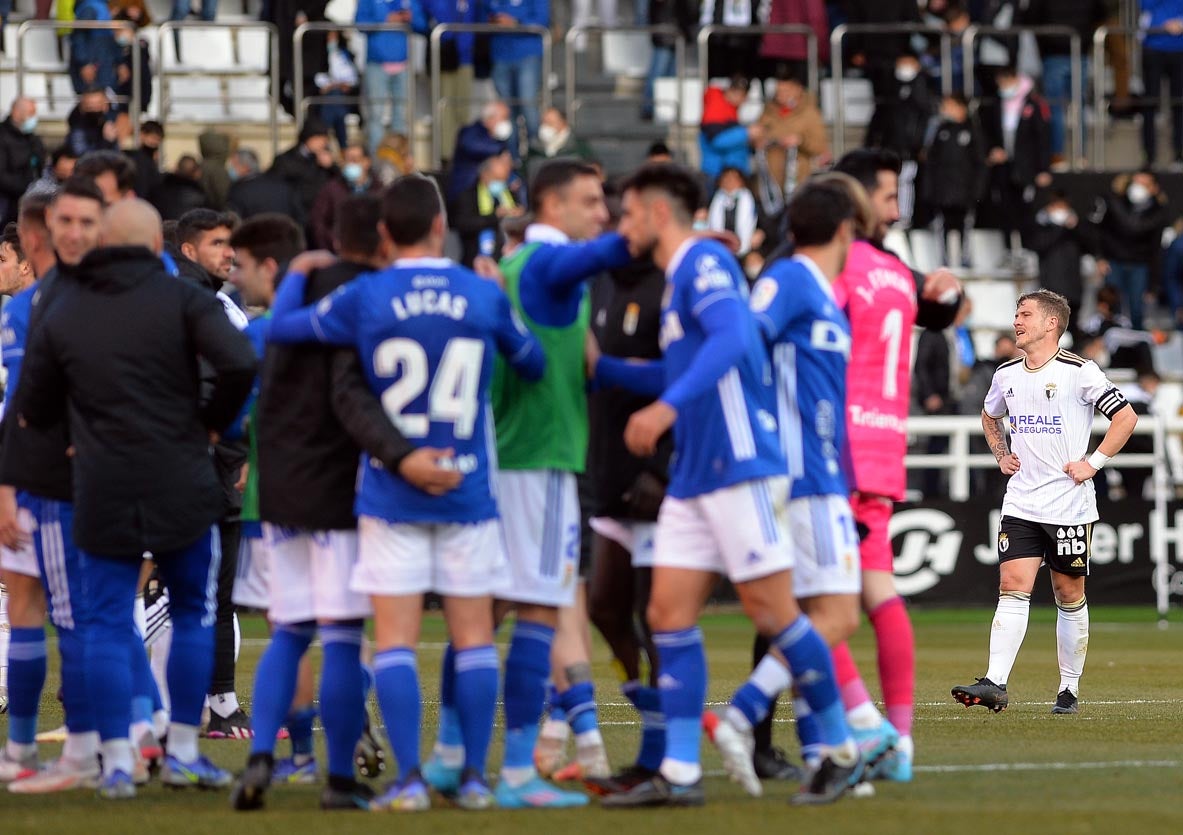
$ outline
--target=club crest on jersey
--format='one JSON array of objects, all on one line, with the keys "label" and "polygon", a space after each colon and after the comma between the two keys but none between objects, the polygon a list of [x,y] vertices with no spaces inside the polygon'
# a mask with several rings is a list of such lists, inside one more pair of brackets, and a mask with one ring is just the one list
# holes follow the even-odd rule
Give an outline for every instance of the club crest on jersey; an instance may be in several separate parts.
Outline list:
[{"label": "club crest on jersey", "polygon": [[1056,397],[1057,391],[1057,387],[1055,383],[1049,383],[1045,385],[1045,397],[1050,401]]},{"label": "club crest on jersey", "polygon": [[1000,552],[1005,553],[1009,548],[1010,543],[1009,542],[1008,534],[1000,531],[998,541],[998,548]]},{"label": "club crest on jersey", "polygon": [[774,278],[765,277],[758,280],[751,293],[750,306],[751,310],[758,313],[766,311],[777,295],[779,286]]}]

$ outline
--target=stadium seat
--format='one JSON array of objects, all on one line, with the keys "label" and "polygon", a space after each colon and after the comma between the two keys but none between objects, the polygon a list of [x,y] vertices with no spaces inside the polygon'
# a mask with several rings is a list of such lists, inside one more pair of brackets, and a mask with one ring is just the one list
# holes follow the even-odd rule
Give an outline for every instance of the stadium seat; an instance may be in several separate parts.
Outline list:
[{"label": "stadium seat", "polygon": [[1014,314],[1018,293],[1017,285],[1011,281],[975,280],[965,282],[965,293],[974,305],[970,320],[974,328],[988,328],[1000,331],[1010,331],[1013,326]]},{"label": "stadium seat", "polygon": [[[845,77],[842,82],[843,110],[846,126],[864,126],[869,124],[874,108],[874,95],[870,81],[866,79]],[[820,104],[825,121],[828,125],[833,122],[835,109],[835,86],[832,79],[823,79],[820,86]]]},{"label": "stadium seat", "polygon": [[[8,103],[13,101],[17,93],[17,85],[15,73],[5,73],[0,74],[0,102]],[[26,75],[26,86],[28,79]]]},{"label": "stadium seat", "polygon": [[633,78],[644,78],[648,70],[652,49],[649,34],[641,32],[604,32],[602,36],[602,50],[604,74],[610,76],[623,76]]},{"label": "stadium seat", "polygon": [[997,270],[1006,252],[1005,240],[1002,231],[987,229],[974,229],[970,231],[968,256],[971,268],[977,273],[989,273]]},{"label": "stadium seat", "polygon": [[236,31],[237,45],[238,67],[243,71],[266,73],[269,67],[270,53],[270,40],[268,30],[261,28],[244,28]]},{"label": "stadium seat", "polygon": [[702,116],[702,97],[703,93],[700,80],[696,78],[688,78],[680,81],[674,78],[657,78],[654,89],[655,107],[654,122],[669,124],[675,121],[677,111],[676,100],[680,83],[683,107],[681,117],[681,124],[685,126],[699,126]]},{"label": "stadium seat", "polygon": [[229,118],[234,121],[259,122],[268,122],[271,106],[269,100],[270,79],[266,77],[254,77],[250,78],[232,78],[227,81],[227,99]]},{"label": "stadium seat", "polygon": [[[26,72],[23,79],[23,85],[19,92],[23,95],[34,100],[41,111],[42,118],[46,118],[46,112],[48,108],[48,82],[46,74]],[[13,84],[15,89],[16,81],[13,76]]]},{"label": "stadium seat", "polygon": [[908,265],[913,265],[913,260],[912,249],[905,231],[897,228],[893,228],[888,231],[883,244],[891,251],[896,254],[898,258]]},{"label": "stadium seat", "polygon": [[74,91],[72,80],[67,75],[55,74],[44,77],[48,87],[48,100],[44,105],[41,112],[44,117],[66,119],[77,102],[77,97]]},{"label": "stadium seat", "polygon": [[231,29],[225,28],[185,28],[180,31],[179,69],[202,70],[223,73],[238,72],[242,71],[235,60]]},{"label": "stadium seat", "polygon": [[[27,31],[22,42],[22,58],[26,70],[49,72],[65,72],[67,68],[63,50],[59,43],[55,30],[47,28],[35,28]],[[14,31],[10,41],[13,45],[13,55],[16,55],[16,35]]]},{"label": "stadium seat", "polygon": [[188,120],[200,122],[209,121],[216,122],[225,121],[227,117],[220,79],[205,77],[173,77],[161,89],[166,90],[169,100],[166,106],[162,100],[162,118]]},{"label": "stadium seat", "polygon": [[937,268],[940,264],[941,247],[934,233],[927,229],[912,229],[908,234],[908,238],[912,255],[911,267],[923,273],[927,273]]}]

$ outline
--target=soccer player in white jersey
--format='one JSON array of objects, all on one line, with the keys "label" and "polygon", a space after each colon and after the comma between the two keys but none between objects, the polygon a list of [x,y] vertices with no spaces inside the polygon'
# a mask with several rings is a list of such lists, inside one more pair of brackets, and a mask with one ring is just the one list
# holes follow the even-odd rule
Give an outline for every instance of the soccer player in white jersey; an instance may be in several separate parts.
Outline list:
[{"label": "soccer player in white jersey", "polygon": [[[1061,680],[1053,714],[1075,714],[1078,709],[1079,682],[1085,661],[1090,626],[1084,587],[1089,565],[1092,527],[1098,517],[1092,478],[1127,442],[1138,420],[1132,407],[1095,363],[1057,348],[1069,322],[1068,300],[1043,288],[1020,297],[1014,321],[1017,345],[1026,355],[1001,365],[995,374],[983,407],[982,422],[987,440],[1002,472],[1010,477],[1004,499],[998,544],[1000,571],[999,601],[991,630],[988,671],[975,684],[953,687],[952,696],[966,706],[981,705],[999,713],[1008,705],[1007,682],[1027,629],[1031,593],[1041,564],[1049,566],[1057,607],[1057,645]],[[1112,421],[1096,451],[1086,457],[1095,409]],[[1001,421],[1008,417],[1011,438],[1009,450]]]}]

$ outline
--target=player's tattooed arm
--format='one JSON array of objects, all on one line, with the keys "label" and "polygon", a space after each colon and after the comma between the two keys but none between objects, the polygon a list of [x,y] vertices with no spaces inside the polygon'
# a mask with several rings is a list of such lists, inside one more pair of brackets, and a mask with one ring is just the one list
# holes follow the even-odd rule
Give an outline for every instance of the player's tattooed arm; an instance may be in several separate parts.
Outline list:
[{"label": "player's tattooed arm", "polygon": [[1007,475],[1012,475],[1019,470],[1020,466],[1018,457],[1009,451],[1003,426],[999,420],[983,412],[981,418],[984,433],[991,451],[998,462],[1002,472]]}]

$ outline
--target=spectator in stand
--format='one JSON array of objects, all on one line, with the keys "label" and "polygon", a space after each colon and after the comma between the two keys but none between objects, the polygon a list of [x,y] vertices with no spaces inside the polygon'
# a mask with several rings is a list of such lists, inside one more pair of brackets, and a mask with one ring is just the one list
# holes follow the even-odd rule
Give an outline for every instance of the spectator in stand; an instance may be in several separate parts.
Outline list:
[{"label": "spectator in stand", "polygon": [[[450,32],[442,35],[440,41],[441,93],[444,103],[440,129],[446,153],[448,144],[453,141],[461,127],[471,118],[473,93],[475,36],[471,33]],[[414,0],[422,4],[425,29],[421,34],[426,34],[437,25],[450,23],[469,24],[476,23],[479,3],[475,0]]]},{"label": "spectator in stand", "polygon": [[340,206],[352,195],[369,192],[376,193],[381,191],[381,185],[371,175],[371,159],[364,145],[357,144],[346,147],[343,153],[343,163],[338,173],[333,176],[321,190],[312,206],[309,224],[312,234],[312,242],[315,248],[335,251],[334,230]]},{"label": "spectator in stand", "polygon": [[[184,21],[191,15],[199,14],[193,9],[192,0],[173,0],[172,12],[169,20],[176,21]],[[216,16],[218,0],[201,0],[200,19],[206,21],[214,21]]]},{"label": "spectator in stand", "polygon": [[1176,328],[1183,331],[1183,220],[1175,222],[1175,237],[1167,249],[1163,258],[1162,279],[1163,296]]},{"label": "spectator in stand", "polygon": [[[862,69],[871,82],[877,99],[891,96],[895,88],[894,69],[896,57],[909,49],[910,37],[907,33],[895,34],[860,34],[848,36],[844,43],[844,54],[850,56],[850,63],[857,68]],[[918,24],[920,20],[919,7],[916,0],[847,0],[845,6],[849,24],[897,25],[905,23]]]},{"label": "spectator in stand", "polygon": [[[1132,329],[1129,318],[1121,314],[1121,296],[1116,288],[1108,284],[1097,289],[1095,300],[1095,312],[1082,324],[1081,329],[1088,337],[1102,337],[1111,329],[1119,329],[1128,330]],[[1103,367],[1109,363],[1097,362]]]},{"label": "spectator in stand", "polygon": [[505,241],[500,228],[503,218],[523,216],[526,206],[519,179],[515,182],[519,187],[515,195],[512,157],[507,151],[485,159],[481,166],[478,180],[469,188],[462,192],[454,202],[449,222],[460,238],[462,247],[461,264],[471,268],[477,255],[500,259]]},{"label": "spectator in stand", "polygon": [[39,176],[47,161],[47,154],[43,141],[35,132],[38,124],[36,103],[31,99],[19,97],[13,100],[9,116],[0,125],[0,230],[17,219],[17,211],[19,200]]},{"label": "spectator in stand", "polygon": [[943,264],[952,264],[950,234],[957,232],[962,265],[967,264],[968,234],[973,224],[973,211],[985,188],[986,174],[986,151],[980,130],[969,116],[968,103],[962,94],[956,92],[942,100],[939,120],[930,131],[922,156],[921,201],[933,210],[936,231],[944,247]]},{"label": "spectator in stand", "polygon": [[78,159],[77,154],[67,145],[62,144],[51,153],[49,160],[40,177],[31,184],[26,194],[45,193],[51,193],[56,192],[60,185],[71,176]]},{"label": "spectator in stand", "polygon": [[867,130],[865,142],[866,147],[889,149],[900,157],[902,164],[898,187],[901,226],[910,227],[916,200],[915,188],[918,170],[918,161],[936,109],[927,79],[923,75],[920,61],[912,52],[905,52],[897,58],[895,67],[896,93],[894,97],[877,99],[875,110]]},{"label": "spectator in stand", "polygon": [[[952,89],[957,90],[964,90],[964,58],[961,46],[964,33],[973,22],[968,8],[960,2],[949,2],[945,11],[943,25],[951,40],[950,65],[947,71],[951,79]],[[940,38],[929,40],[935,47],[926,55],[931,83],[939,89],[944,71],[941,63]]]},{"label": "spectator in stand", "polygon": [[646,153],[645,164],[670,163],[674,162],[672,151],[666,143],[662,141],[656,141],[649,146]]},{"label": "spectator in stand", "polygon": [[111,110],[110,103],[104,88],[90,87],[83,90],[78,103],[68,116],[66,142],[77,157],[96,150],[118,150],[117,138],[118,133],[115,121],[116,114]]},{"label": "spectator in stand", "polygon": [[808,92],[799,77],[790,76],[776,82],[774,98],[765,107],[758,124],[752,132],[753,143],[764,152],[772,181],[783,185],[786,197],[818,167],[827,163],[831,156],[823,118],[812,93]]},{"label": "spectator in stand", "polygon": [[302,209],[301,217],[307,218],[318,193],[333,173],[334,162],[330,147],[330,137],[324,124],[314,120],[308,120],[300,132],[297,145],[285,151],[274,160],[270,173],[277,178],[286,182],[296,196]]},{"label": "spectator in stand", "polygon": [[164,136],[164,129],[160,122],[153,120],[143,122],[140,128],[140,145],[137,149],[125,152],[136,168],[136,183],[135,190],[137,195],[150,195],[159,184],[162,178],[160,164],[159,149]]},{"label": "spectator in stand", "polygon": [[561,157],[578,159],[589,161],[595,157],[588,143],[576,137],[564,113],[556,107],[549,107],[543,115],[537,139],[531,143],[526,162],[527,180],[531,182],[538,168],[548,160]]},{"label": "spectator in stand", "polygon": [[[734,34],[723,32],[710,38],[708,56],[709,77],[714,78],[727,78],[739,75],[750,77],[757,69],[755,55],[758,48],[757,34]],[[753,26],[760,23],[760,0],[702,0],[699,21],[701,25],[719,25],[733,27]]]},{"label": "spectator in stand", "polygon": [[[119,49],[112,30],[100,29],[75,29],[69,34],[70,52],[70,73],[75,92],[81,94],[88,90],[96,88],[103,91],[116,86],[116,67],[119,57]],[[77,21],[111,22],[112,17],[105,0],[74,0],[74,16]]]},{"label": "spectator in stand", "polygon": [[[368,148],[373,154],[384,134],[387,114],[389,107],[389,127],[393,132],[409,134],[407,112],[408,80],[411,76],[407,35],[402,31],[367,31],[366,61],[362,86]],[[422,30],[426,27],[422,4],[408,0],[358,0],[355,21],[360,24],[383,23]]]},{"label": "spectator in stand", "polygon": [[[1051,107],[1051,137],[1052,165],[1060,166],[1067,164],[1066,123],[1065,112],[1070,110],[1072,93],[1071,76],[1074,70],[1070,53],[1070,39],[1061,35],[1047,35],[1036,38],[1043,61],[1042,87]],[[1021,11],[1019,18],[1020,25],[1058,26],[1071,28],[1079,35],[1081,47],[1080,65],[1076,68],[1082,80],[1082,93],[1088,89],[1091,48],[1094,32],[1109,17],[1104,0],[1028,0],[1025,10]],[[1078,123],[1073,127],[1084,135],[1084,109],[1082,101],[1077,113]]]},{"label": "spectator in stand", "polygon": [[[675,76],[676,38],[668,34],[655,34],[651,36],[652,51],[650,64],[646,78],[640,117],[645,121],[651,121],[654,115],[656,79]],[[654,25],[672,25],[677,27],[687,42],[692,41],[700,10],[698,0],[649,0],[649,24]]]},{"label": "spectator in stand", "polygon": [[232,181],[226,203],[226,209],[233,212],[244,220],[259,214],[270,213],[284,214],[294,219],[302,228],[307,216],[297,195],[287,182],[271,172],[262,173],[258,157],[253,150],[244,148],[236,150],[231,157],[228,172]]},{"label": "spectator in stand", "polygon": [[[281,81],[280,104],[286,112],[295,116],[294,89],[294,35],[296,28],[305,23],[321,23],[326,21],[325,11],[329,0],[270,0],[264,3],[260,18],[277,26],[279,76]],[[315,75],[326,70],[327,64],[326,33],[322,31],[310,31],[302,39],[303,87],[305,91],[315,90]]]},{"label": "spectator in stand", "polygon": [[373,173],[384,188],[400,176],[418,171],[413,158],[409,140],[405,135],[389,133],[383,139],[374,160]]},{"label": "spectator in stand", "polygon": [[990,149],[987,154],[989,199],[1000,226],[1008,238],[1008,243],[1013,249],[1018,232],[1027,226],[1032,215],[1037,186],[1042,188],[1050,184],[1051,152],[1049,130],[1049,109],[1047,103],[1035,90],[1031,79],[1018,73],[1012,65],[999,69],[995,76],[999,90],[999,100],[984,102],[979,111],[986,146]]},{"label": "spectator in stand", "polygon": [[[344,32],[332,31],[327,34],[327,72],[317,73],[314,80],[320,96],[330,98],[358,97],[360,82],[356,59]],[[319,119],[329,126],[335,137],[339,148],[343,150],[348,144],[346,117],[357,110],[356,105],[334,102],[319,104],[315,109]]]},{"label": "spectator in stand", "polygon": [[199,135],[198,140],[202,161],[201,184],[208,202],[208,207],[218,211],[224,210],[228,198],[231,182],[228,166],[229,157],[235,141],[229,134],[208,128]]},{"label": "spectator in stand", "polygon": [[1041,287],[1058,293],[1067,299],[1070,309],[1068,332],[1072,336],[1074,348],[1078,349],[1082,335],[1080,315],[1083,301],[1084,283],[1081,267],[1082,255],[1096,253],[1096,235],[1090,224],[1082,223],[1062,191],[1053,191],[1047,204],[1037,212],[1029,229],[1024,235],[1024,245],[1039,255],[1039,279]]},{"label": "spectator in stand", "polygon": [[201,185],[202,173],[202,164],[193,155],[183,155],[177,162],[175,170],[164,174],[160,184],[149,194],[148,198],[164,220],[178,220],[190,210],[208,208],[208,197]]},{"label": "spectator in stand", "polygon": [[[767,25],[807,25],[815,32],[819,62],[825,67],[829,61],[830,27],[825,0],[769,0]],[[792,75],[803,78],[807,76],[808,43],[805,35],[797,34],[769,33],[762,37],[759,54],[765,66],[760,76],[777,78]]]},{"label": "spectator in stand", "polygon": [[715,185],[715,191],[710,203],[708,213],[708,223],[710,230],[718,232],[729,232],[735,235],[739,242],[737,253],[742,262],[749,252],[760,247],[763,242],[764,233],[758,229],[758,215],[755,198],[748,187],[744,173],[736,167],[727,167],[721,172]]},{"label": "spectator in stand", "polygon": [[461,193],[471,187],[478,177],[478,169],[481,163],[488,158],[509,150],[508,141],[512,137],[513,130],[508,106],[503,101],[492,101],[483,106],[479,120],[462,128],[457,135],[455,148],[452,158],[452,168],[448,181],[446,195],[449,203]]},{"label": "spectator in stand", "polygon": [[1114,179],[1111,191],[1098,201],[1097,211],[1092,219],[1100,229],[1100,249],[1103,260],[1099,265],[1107,284],[1118,290],[1122,297],[1122,305],[1134,329],[1141,330],[1144,324],[1144,298],[1149,288],[1150,268],[1160,250],[1163,230],[1169,225],[1171,216],[1166,197],[1153,174],[1147,170],[1131,175],[1120,175]]},{"label": "spectator in stand", "polygon": [[751,158],[749,130],[739,122],[739,108],[747,99],[750,87],[749,79],[741,75],[731,77],[728,87],[709,86],[704,94],[702,120],[699,136],[699,142],[702,158],[700,167],[703,174],[713,183],[725,168],[732,167],[739,169],[745,176],[751,171]]},{"label": "spectator in stand", "polygon": [[[536,138],[540,120],[537,100],[542,87],[542,39],[536,34],[497,34],[490,39],[493,80],[498,96],[511,107],[513,116],[511,123],[514,133],[509,147],[516,160],[521,143],[517,134],[517,118],[525,118],[528,139]],[[490,23],[506,27],[536,25],[546,27],[550,25],[550,0],[486,0]]]},{"label": "spectator in stand", "polygon": [[[1142,44],[1142,79],[1147,101],[1143,109],[1142,140],[1146,166],[1153,167],[1157,161],[1157,126],[1155,118],[1164,84],[1169,87],[1173,161],[1178,165],[1183,163],[1183,0],[1142,0],[1141,26],[1146,29],[1165,29],[1166,33],[1146,34]],[[1111,42],[1125,39],[1110,37]]]},{"label": "spectator in stand", "polygon": [[[140,113],[146,113],[151,103],[152,91],[152,73],[150,47],[147,39],[138,34],[141,28],[150,24],[151,19],[146,9],[141,6],[133,6],[115,13],[114,20],[122,22],[126,25],[114,33],[117,51],[114,92],[117,99],[115,107],[121,136],[131,136],[131,127],[129,114],[132,97],[137,97]],[[138,52],[140,75],[138,91],[134,88],[134,61],[133,52]]]}]

